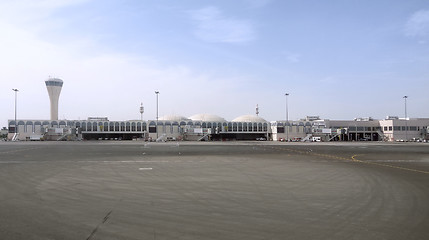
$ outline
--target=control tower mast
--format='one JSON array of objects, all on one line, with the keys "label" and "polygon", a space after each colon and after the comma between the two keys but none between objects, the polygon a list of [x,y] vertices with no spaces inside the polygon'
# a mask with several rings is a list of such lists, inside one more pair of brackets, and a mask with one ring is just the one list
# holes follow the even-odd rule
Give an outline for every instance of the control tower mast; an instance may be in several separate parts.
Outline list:
[{"label": "control tower mast", "polygon": [[45,82],[48,92],[50,100],[50,119],[53,120],[58,120],[58,105],[60,93],[63,85],[63,81],[61,79],[57,78],[49,78],[49,79],[45,81]]}]

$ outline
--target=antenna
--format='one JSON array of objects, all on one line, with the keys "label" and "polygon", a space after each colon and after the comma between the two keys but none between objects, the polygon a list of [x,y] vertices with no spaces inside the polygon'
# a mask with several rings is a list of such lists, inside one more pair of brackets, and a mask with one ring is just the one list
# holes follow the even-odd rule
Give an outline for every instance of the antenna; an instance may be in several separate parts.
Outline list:
[{"label": "antenna", "polygon": [[256,108],[256,115],[259,116],[259,107],[257,103]]},{"label": "antenna", "polygon": [[143,116],[144,110],[143,103],[141,103],[140,110],[141,117],[141,121],[143,121]]}]

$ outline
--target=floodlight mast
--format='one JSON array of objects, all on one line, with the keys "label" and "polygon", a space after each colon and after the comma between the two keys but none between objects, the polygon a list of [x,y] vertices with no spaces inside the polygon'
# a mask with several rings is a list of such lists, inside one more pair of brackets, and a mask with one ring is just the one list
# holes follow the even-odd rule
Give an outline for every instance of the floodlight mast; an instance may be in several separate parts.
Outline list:
[{"label": "floodlight mast", "polygon": [[288,112],[288,99],[289,93],[285,93],[286,101],[286,122],[285,126],[286,132],[286,141],[289,141],[289,137],[288,135],[289,131],[289,127]]},{"label": "floodlight mast", "polygon": [[15,93],[15,110],[14,112],[15,126],[14,132],[16,135],[17,131],[17,92],[20,90],[16,89],[12,89]]},{"label": "floodlight mast", "polygon": [[406,132],[406,141],[408,141],[408,129],[407,114],[407,100],[408,96],[403,96],[404,100],[405,108],[405,118],[406,130],[405,128]]},{"label": "floodlight mast", "polygon": [[139,111],[141,115],[141,123],[142,121],[141,126],[142,124],[141,128],[142,134],[142,139],[145,139],[145,133],[144,133],[145,131],[143,125],[144,127],[143,121],[143,117],[144,109],[143,104],[141,101],[140,111]]},{"label": "floodlight mast", "polygon": [[157,104],[156,109],[156,133],[157,139],[155,140],[158,140],[158,126],[159,114],[158,116],[159,112],[159,106],[158,102],[159,98],[158,100],[159,96],[158,98],[160,92],[159,91],[155,91],[156,97],[156,106]]}]

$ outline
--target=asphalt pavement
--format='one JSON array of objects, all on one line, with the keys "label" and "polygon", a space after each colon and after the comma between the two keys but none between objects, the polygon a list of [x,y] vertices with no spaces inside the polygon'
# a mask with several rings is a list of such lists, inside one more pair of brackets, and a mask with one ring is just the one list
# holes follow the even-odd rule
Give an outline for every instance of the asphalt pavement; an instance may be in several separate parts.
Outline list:
[{"label": "asphalt pavement", "polygon": [[0,239],[62,239],[66,240],[125,239],[235,239],[378,239],[429,239],[429,143],[291,143],[269,142],[189,142],[146,143],[137,141],[88,141],[84,142],[0,142]]}]

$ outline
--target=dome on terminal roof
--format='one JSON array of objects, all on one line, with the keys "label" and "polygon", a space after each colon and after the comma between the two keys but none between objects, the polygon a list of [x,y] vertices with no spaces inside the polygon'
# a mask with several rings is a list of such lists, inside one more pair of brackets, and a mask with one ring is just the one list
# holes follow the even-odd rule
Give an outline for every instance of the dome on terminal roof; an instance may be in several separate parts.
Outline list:
[{"label": "dome on terminal roof", "polygon": [[266,120],[258,116],[252,115],[245,115],[238,117],[232,120],[232,122],[267,122]]},{"label": "dome on terminal roof", "polygon": [[174,114],[172,115],[167,115],[160,117],[159,116],[159,120],[164,121],[173,121],[178,122],[183,121],[187,121],[191,120],[183,116],[178,115],[174,115]]},{"label": "dome on terminal roof", "polygon": [[197,114],[190,117],[189,118],[194,121],[212,122],[225,122],[227,121],[223,118],[219,116],[210,114]]}]

